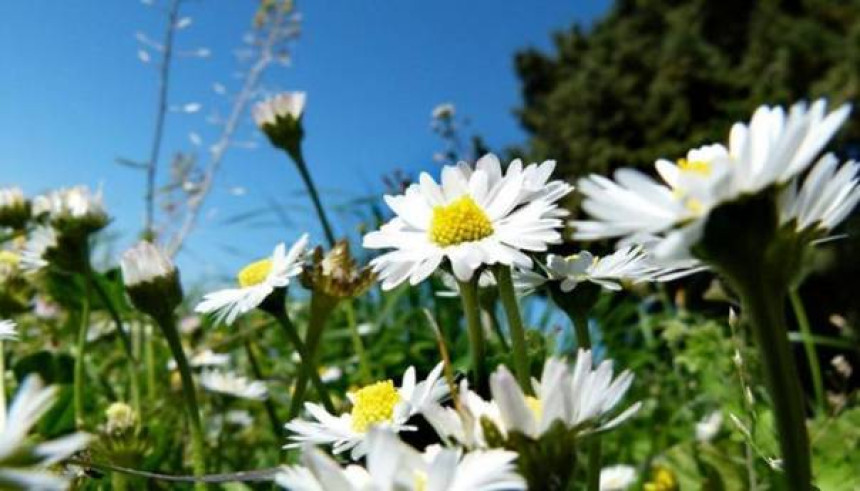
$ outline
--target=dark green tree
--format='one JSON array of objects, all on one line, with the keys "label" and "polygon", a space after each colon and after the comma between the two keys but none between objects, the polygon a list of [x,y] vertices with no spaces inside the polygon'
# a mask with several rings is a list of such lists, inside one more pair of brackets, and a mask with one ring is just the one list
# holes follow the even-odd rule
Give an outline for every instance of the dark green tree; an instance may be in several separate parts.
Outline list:
[{"label": "dark green tree", "polygon": [[[678,158],[693,146],[725,140],[732,122],[746,119],[758,104],[789,104],[798,100],[826,96],[835,104],[860,99],[860,0],[617,0],[606,16],[589,28],[576,25],[554,36],[554,50],[550,54],[528,49],[516,55],[516,68],[521,79],[524,103],[517,113],[531,138],[521,152],[536,159],[555,158],[568,178],[593,172],[606,173],[619,166],[651,167],[657,157]],[[840,142],[860,141],[860,120],[855,116],[840,136]]]}]

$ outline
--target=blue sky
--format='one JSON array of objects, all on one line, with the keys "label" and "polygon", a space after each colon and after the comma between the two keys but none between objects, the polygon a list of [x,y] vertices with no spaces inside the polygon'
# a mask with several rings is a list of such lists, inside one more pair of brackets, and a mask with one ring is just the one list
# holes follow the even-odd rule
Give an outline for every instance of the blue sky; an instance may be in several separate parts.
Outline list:
[{"label": "blue sky", "polygon": [[[587,25],[608,8],[608,0],[522,2],[518,1],[318,0],[297,3],[303,17],[302,36],[294,47],[292,67],[272,69],[265,80],[266,87],[308,91],[305,153],[326,202],[332,205],[381,192],[380,176],[397,168],[413,172],[435,169],[431,156],[441,145],[429,129],[429,112],[439,102],[452,102],[492,147],[500,148],[523,141],[524,135],[511,111],[519,104],[519,88],[513,69],[513,53],[528,46],[549,48],[552,31],[580,22]],[[132,240],[142,221],[142,174],[114,164],[116,157],[145,159],[151,138],[156,96],[156,69],[137,60],[137,30],[160,39],[164,20],[159,11],[134,0],[0,2],[0,64],[0,185],[20,184],[30,195],[57,186],[76,184],[101,185],[123,247]],[[318,240],[322,239],[302,198],[299,177],[288,161],[259,138],[248,115],[238,138],[259,143],[257,149],[231,149],[199,227],[178,262],[191,277],[228,274],[253,257],[267,254],[278,240],[292,240],[305,228]],[[179,49],[209,48],[213,55],[207,59],[180,59],[175,66],[171,103],[201,102],[204,109],[197,114],[170,114],[161,161],[165,164],[175,151],[193,149],[187,135],[194,130],[210,143],[216,132],[205,120],[214,110],[226,111],[226,101],[211,90],[214,82],[235,90],[237,65],[232,54],[249,26],[256,1],[196,0],[185,2],[181,13],[194,21],[177,35]],[[253,226],[224,224],[229,217],[267,206],[273,200],[286,206],[293,225],[283,228],[273,216],[262,214]],[[247,191],[242,197],[230,192],[239,186]],[[340,233],[356,233],[341,225]]]}]

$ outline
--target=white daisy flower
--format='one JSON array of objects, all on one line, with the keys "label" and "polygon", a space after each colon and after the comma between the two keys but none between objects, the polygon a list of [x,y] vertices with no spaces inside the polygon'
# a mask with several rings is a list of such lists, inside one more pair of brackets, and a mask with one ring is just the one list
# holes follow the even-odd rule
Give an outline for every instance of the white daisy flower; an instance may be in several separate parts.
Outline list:
[{"label": "white daisy flower", "polygon": [[21,385],[7,412],[5,407],[0,409],[6,413],[0,424],[0,481],[14,489],[64,490],[68,488],[70,479],[51,472],[46,468],[65,459],[76,452],[83,449],[90,441],[91,437],[84,433],[75,433],[49,441],[33,444],[28,434],[32,428],[53,405],[57,396],[57,386],[45,387],[37,376],[29,376]]},{"label": "white daisy flower", "polygon": [[506,450],[488,450],[465,453],[459,449],[430,446],[422,454],[399,440],[395,434],[381,429],[373,429],[368,437],[369,449],[366,468],[354,464],[343,468],[326,454],[312,447],[306,447],[303,453],[303,466],[284,467],[275,480],[283,488],[301,491],[387,491],[391,490],[438,491],[475,491],[522,490],[526,488],[524,480],[516,473],[514,464],[517,454]]},{"label": "white daisy flower", "polygon": [[860,163],[850,161],[839,167],[839,161],[831,154],[826,154],[814,165],[800,186],[800,179],[795,179],[780,195],[780,220],[783,224],[794,220],[796,229],[800,232],[812,229],[817,229],[827,232],[839,225],[851,212],[860,200],[860,188],[857,177],[860,172]]},{"label": "white daisy flower", "polygon": [[435,271],[446,258],[450,262],[454,275],[461,281],[468,281],[481,265],[500,264],[531,268],[531,259],[522,251],[545,251],[548,244],[560,243],[561,212],[556,201],[572,190],[572,186],[559,181],[547,182],[556,163],[551,161],[524,167],[520,160],[514,160],[504,174],[497,156],[489,154],[479,159],[474,169],[465,163],[443,167],[440,185],[425,173],[400,196],[385,196],[385,201],[397,216],[377,230],[365,235],[363,246],[370,249],[395,249],[374,259],[371,264],[382,280],[382,288],[388,290],[407,280],[415,286]]},{"label": "white daisy flower", "polygon": [[237,317],[257,308],[276,288],[282,288],[287,286],[292,278],[301,272],[309,235],[303,234],[287,253],[285,245],[281,243],[276,246],[271,257],[252,263],[241,270],[237,276],[239,288],[230,288],[206,294],[194,310],[199,313],[215,313],[217,322],[223,322],[229,325],[233,323]]},{"label": "white daisy flower", "polygon": [[30,234],[20,256],[20,266],[23,271],[34,273],[46,267],[49,263],[47,254],[57,248],[58,244],[58,236],[54,228],[49,226],[39,225]]},{"label": "white daisy flower", "polygon": [[133,287],[145,283],[150,283],[161,278],[167,278],[175,274],[176,269],[166,252],[150,242],[142,241],[123,253],[120,264],[124,283],[127,287]]},{"label": "white daisy flower", "polygon": [[343,372],[341,368],[334,366],[330,367],[319,367],[320,380],[325,383],[329,383],[334,382],[341,379]]},{"label": "white daisy flower", "polygon": [[8,188],[0,188],[0,227],[22,228],[30,217],[31,208],[22,190],[17,187],[12,187]]},{"label": "white daisy flower", "polygon": [[405,371],[400,388],[396,387],[391,380],[376,382],[347,395],[352,405],[352,411],[335,416],[329,413],[321,406],[310,402],[305,403],[305,407],[315,421],[296,419],[286,424],[286,428],[293,433],[292,440],[285,448],[295,448],[307,443],[332,445],[335,455],[350,450],[352,459],[359,459],[367,453],[367,433],[373,426],[384,426],[395,432],[406,431],[415,431],[414,427],[406,424],[409,418],[418,413],[428,404],[437,402],[448,394],[447,385],[440,378],[443,364],[439,363],[422,382],[416,383],[415,369],[411,366]]},{"label": "white daisy flower", "polygon": [[[230,363],[230,355],[225,353],[215,353],[210,349],[206,349],[193,355],[189,360],[189,365],[194,368],[218,367],[222,367]],[[173,370],[177,368],[175,360],[170,360],[167,365],[168,369]]]},{"label": "white daisy flower", "polygon": [[701,270],[697,263],[692,266],[678,262],[662,265],[641,247],[642,246],[625,246],[606,256],[598,257],[587,251],[565,257],[552,254],[547,255],[545,268],[546,277],[534,272],[520,272],[518,282],[536,286],[546,281],[559,281],[562,292],[571,292],[579,283],[590,282],[607,289],[615,291],[620,290],[622,281],[636,283],[650,281],[662,282],[674,280]]},{"label": "white daisy flower", "polygon": [[17,341],[18,339],[17,325],[14,321],[10,320],[0,320],[0,341]]},{"label": "white daisy flower", "polygon": [[253,418],[250,412],[246,410],[230,410],[226,412],[225,417],[226,422],[231,424],[245,428],[251,426],[254,422]]},{"label": "white daisy flower", "polygon": [[615,465],[602,468],[600,473],[599,486],[600,491],[623,491],[629,488],[636,480],[636,469],[628,465]]},{"label": "white daisy flower", "polygon": [[283,92],[260,102],[255,105],[252,112],[254,120],[258,127],[262,128],[266,125],[276,125],[278,118],[283,119],[289,117],[296,121],[300,119],[303,113],[306,102],[306,92]]},{"label": "white daisy flower", "polygon": [[700,421],[695,426],[695,432],[696,440],[700,442],[710,442],[717,434],[721,427],[723,419],[723,413],[719,410],[715,410]]},{"label": "white daisy flower", "polygon": [[10,187],[8,188],[0,188],[0,212],[6,209],[16,209],[25,206],[26,199],[22,189],[18,187]]},{"label": "white daisy flower", "polygon": [[518,432],[537,440],[559,420],[567,429],[577,429],[585,434],[612,429],[637,413],[642,403],[636,402],[614,417],[610,417],[632,383],[633,375],[627,370],[613,380],[612,361],[605,360],[593,371],[591,351],[580,350],[572,371],[567,363],[559,358],[549,358],[545,363],[540,382],[533,381],[536,396],[526,396],[506,367],[500,366],[490,378],[491,401],[486,401],[462,384],[458,394],[459,410],[435,404],[427,404],[421,413],[441,437],[451,439],[468,448],[483,448],[487,446],[481,424],[481,420],[490,420],[505,439],[510,432]]},{"label": "white daisy flower", "polygon": [[67,188],[62,188],[37,197],[33,201],[33,216],[47,215],[52,221],[61,220],[89,220],[106,223],[108,218],[103,202],[101,189],[94,193],[86,186],[76,186]]},{"label": "white daisy flower", "polygon": [[629,388],[633,380],[633,374],[626,370],[613,380],[612,360],[604,360],[593,370],[591,350],[579,350],[572,372],[566,362],[558,358],[549,358],[545,363],[540,382],[535,384],[535,397],[524,395],[516,380],[506,367],[500,366],[490,378],[490,388],[493,400],[497,403],[506,432],[515,431],[537,439],[557,421],[561,421],[568,429],[582,427],[584,432],[593,432],[611,429],[634,415],[642,404],[635,403],[613,418],[608,418]]},{"label": "white daisy flower", "polygon": [[749,123],[736,123],[730,132],[728,148],[718,144],[692,150],[675,164],[663,159],[657,161],[656,168],[665,184],[659,183],[643,173],[632,169],[619,169],[615,174],[615,181],[596,175],[580,180],[579,189],[585,196],[583,207],[595,220],[573,220],[571,224],[576,230],[574,238],[584,240],[652,234],[662,236],[653,251],[660,257],[690,257],[690,247],[700,239],[710,211],[719,205],[745,194],[756,193],[773,184],[782,185],[806,170],[850,114],[850,106],[845,105],[826,115],[825,100],[818,100],[810,108],[804,103],[796,103],[786,115],[783,108],[763,106],[757,109]]},{"label": "white daisy flower", "polygon": [[201,373],[200,379],[201,385],[206,389],[210,391],[224,394],[243,399],[258,400],[265,400],[268,396],[267,388],[264,382],[256,380],[251,380],[234,372],[215,370],[207,370]]}]

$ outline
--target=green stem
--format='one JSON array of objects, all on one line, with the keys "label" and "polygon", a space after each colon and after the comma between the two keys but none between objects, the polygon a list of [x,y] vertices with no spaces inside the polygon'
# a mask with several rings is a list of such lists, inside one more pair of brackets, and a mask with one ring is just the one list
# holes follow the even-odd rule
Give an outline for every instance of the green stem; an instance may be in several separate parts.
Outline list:
[{"label": "green stem", "polygon": [[6,428],[6,414],[7,410],[6,401],[5,378],[5,355],[3,341],[0,339],[0,428]]},{"label": "green stem", "polygon": [[156,380],[155,357],[154,353],[153,332],[151,325],[146,325],[142,328],[144,339],[144,354],[146,366],[147,395],[151,398],[156,396],[156,391],[157,387]]},{"label": "green stem", "polygon": [[570,315],[576,334],[578,347],[585,350],[590,350],[592,347],[590,336],[588,321],[588,315],[583,312],[575,312]]},{"label": "green stem", "polygon": [[300,147],[289,152],[298,170],[313,203],[316,212],[325,234],[330,247],[334,246],[335,242],[335,237],[330,224],[323,207],[317,190],[310,175],[302,153]]},{"label": "green stem", "polygon": [[370,381],[371,374],[364,347],[358,329],[354,307],[351,301],[347,301],[345,307],[345,311],[354,349],[358,358],[359,364],[359,370],[358,375],[360,383],[366,383]]},{"label": "green stem", "polygon": [[738,284],[738,289],[762,359],[766,384],[771,398],[782,455],[785,481],[788,488],[799,491],[811,491],[811,467],[808,435],[806,427],[802,392],[799,383],[798,371],[793,358],[787,332],[783,306],[784,294],[782,287],[769,285],[757,275],[750,275],[748,282]]},{"label": "green stem", "polygon": [[130,336],[125,330],[119,313],[108,294],[94,276],[90,273],[87,280],[92,286],[96,294],[104,305],[114,323],[121,340],[124,348],[132,364],[136,361]]},{"label": "green stem", "polygon": [[588,446],[588,464],[587,487],[588,491],[599,491],[600,487],[600,474],[602,466],[602,461],[601,436],[598,434],[594,434],[591,439]]},{"label": "green stem", "polygon": [[128,490],[128,477],[123,473],[115,471],[111,473],[111,489],[114,491],[124,491]]},{"label": "green stem", "polygon": [[510,349],[507,340],[503,331],[497,315],[495,309],[491,306],[486,306],[484,310],[489,318],[489,320],[492,325],[493,330],[498,338],[500,342],[502,349],[507,353]]},{"label": "green stem", "polygon": [[498,286],[500,298],[507,317],[512,342],[514,367],[516,375],[521,387],[526,394],[533,394],[530,373],[525,332],[512,280],[511,267],[499,265],[495,269],[495,275]]},{"label": "green stem", "polygon": [[301,367],[291,400],[288,416],[289,421],[297,416],[303,405],[307,385],[309,380],[314,385],[323,404],[327,411],[333,414],[335,410],[325,387],[320,378],[316,365],[317,348],[325,326],[326,321],[334,306],[330,301],[321,299],[319,294],[315,294],[311,301],[311,318],[306,340],[302,342],[294,326],[285,312],[279,311],[275,316],[283,328],[287,336],[299,353],[301,360]]},{"label": "green stem", "polygon": [[801,298],[796,288],[789,289],[789,298],[801,332],[803,335],[803,343],[809,366],[810,374],[812,380],[818,412],[823,415],[826,409],[826,402],[822,376],[820,369],[820,364],[812,335],[811,327]]},{"label": "green stem", "polygon": [[[271,398],[266,398],[263,402],[276,440],[280,440],[284,434],[282,425],[277,415],[277,413]],[[254,348],[251,341],[246,339],[244,345],[248,360],[255,378],[259,380],[265,380],[265,377],[254,352]]]},{"label": "green stem", "polygon": [[480,307],[478,302],[477,283],[477,272],[471,280],[463,282],[458,280],[461,299],[468,331],[472,365],[472,373],[474,386],[479,393],[485,393],[489,383],[485,370],[485,351],[483,331],[480,320]]},{"label": "green stem", "polygon": [[[173,314],[168,314],[156,319],[167,341],[181,377],[182,389],[188,414],[191,431],[194,475],[198,477],[205,475],[206,470],[205,459],[205,442],[196,395],[195,387],[190,368],[182,345]],[[203,483],[197,483],[194,488],[202,490],[207,489]]]},{"label": "green stem", "polygon": [[74,368],[74,376],[73,399],[74,403],[76,427],[80,430],[84,425],[84,396],[83,387],[85,375],[84,362],[85,352],[90,316],[90,281],[84,281],[84,293],[81,299],[81,303],[80,322],[77,339],[77,349]]}]

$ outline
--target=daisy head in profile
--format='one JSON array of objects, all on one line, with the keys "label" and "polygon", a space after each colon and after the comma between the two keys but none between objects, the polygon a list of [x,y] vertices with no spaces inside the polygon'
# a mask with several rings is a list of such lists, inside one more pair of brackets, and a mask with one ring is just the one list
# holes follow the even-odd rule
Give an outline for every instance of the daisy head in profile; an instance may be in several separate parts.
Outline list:
[{"label": "daisy head in profile", "polygon": [[283,243],[277,244],[270,257],[249,264],[237,274],[238,287],[225,289],[206,294],[195,309],[197,313],[214,314],[217,322],[222,322],[230,325],[239,317],[260,306],[275,290],[286,288],[292,279],[302,271],[309,235],[304,234],[287,250]]},{"label": "daisy head in profile", "polygon": [[287,489],[330,491],[410,490],[415,491],[472,491],[521,490],[526,489],[525,481],[516,472],[515,462],[518,456],[515,452],[499,449],[466,452],[459,448],[445,448],[432,444],[421,453],[400,440],[394,432],[381,428],[375,428],[369,432],[367,439],[369,450],[366,466],[350,465],[343,467],[323,452],[310,446],[305,446],[303,450],[303,465],[284,467],[275,479],[277,483]]},{"label": "daisy head in profile", "polygon": [[529,268],[532,264],[527,252],[545,251],[548,245],[561,242],[560,228],[565,214],[557,202],[572,190],[572,186],[560,181],[549,181],[556,162],[550,161],[526,166],[519,160],[514,160],[504,172],[499,159],[490,153],[478,160],[474,167],[462,162],[455,166],[444,166],[439,184],[426,172],[401,195],[384,197],[396,217],[364,237],[363,246],[370,249],[391,249],[370,263],[381,279],[383,289],[391,289],[407,280],[413,285],[418,284],[444,264],[459,281],[468,281],[480,267],[487,265],[499,264]]},{"label": "daisy head in profile", "polygon": [[404,374],[399,388],[392,380],[379,381],[347,394],[353,408],[348,412],[337,415],[330,414],[322,406],[309,402],[304,405],[314,421],[296,419],[286,424],[286,428],[292,433],[291,442],[284,448],[296,448],[305,443],[332,445],[335,455],[349,450],[352,459],[359,459],[368,452],[367,436],[370,429],[377,426],[383,426],[396,433],[403,431],[414,431],[415,427],[408,424],[409,418],[423,410],[428,404],[437,403],[448,394],[448,387],[440,378],[443,366],[440,362],[429,374],[425,380],[416,383],[416,375],[414,367],[409,367]]}]

